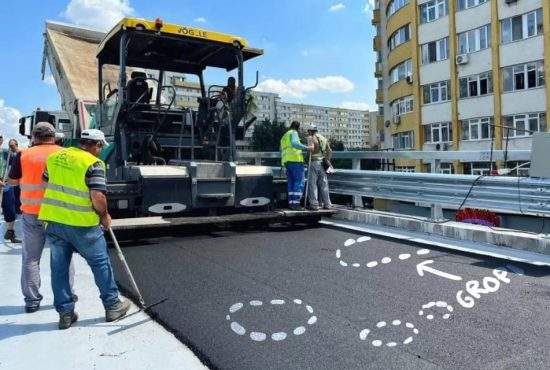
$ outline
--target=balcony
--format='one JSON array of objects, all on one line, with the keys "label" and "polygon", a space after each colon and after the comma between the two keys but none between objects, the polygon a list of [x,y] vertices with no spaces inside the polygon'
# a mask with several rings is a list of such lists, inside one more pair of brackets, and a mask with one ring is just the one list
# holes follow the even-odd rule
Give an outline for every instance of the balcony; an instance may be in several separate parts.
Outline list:
[{"label": "balcony", "polygon": [[376,92],[376,103],[379,104],[383,104],[384,100],[384,93],[383,89],[377,89]]},{"label": "balcony", "polygon": [[375,25],[380,24],[381,20],[380,15],[380,9],[374,9],[373,12],[372,24]]},{"label": "balcony", "polygon": [[374,37],[373,42],[373,50],[376,51],[381,51],[381,36],[378,35]]},{"label": "balcony", "polygon": [[376,62],[375,67],[375,77],[377,78],[381,78],[383,76],[383,72],[382,63],[380,62]]}]

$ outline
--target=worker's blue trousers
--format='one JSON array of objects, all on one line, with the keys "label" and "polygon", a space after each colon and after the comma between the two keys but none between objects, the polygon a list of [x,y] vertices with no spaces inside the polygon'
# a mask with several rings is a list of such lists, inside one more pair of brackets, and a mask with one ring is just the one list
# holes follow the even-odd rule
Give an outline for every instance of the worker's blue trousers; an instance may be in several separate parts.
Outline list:
[{"label": "worker's blue trousers", "polygon": [[118,289],[111,266],[105,238],[102,230],[99,226],[89,227],[76,227],[47,221],[46,238],[51,248],[50,256],[51,280],[54,297],[54,305],[57,311],[61,314],[73,312],[75,306],[72,295],[69,276],[69,266],[74,252],[78,252],[86,261],[90,267],[94,276],[95,282],[100,292],[100,297],[106,310],[110,308],[119,302]]},{"label": "worker's blue trousers", "polygon": [[289,206],[299,206],[304,186],[304,173],[305,169],[303,163],[292,162],[290,163],[286,163],[285,167],[286,167],[287,184],[288,200]]}]

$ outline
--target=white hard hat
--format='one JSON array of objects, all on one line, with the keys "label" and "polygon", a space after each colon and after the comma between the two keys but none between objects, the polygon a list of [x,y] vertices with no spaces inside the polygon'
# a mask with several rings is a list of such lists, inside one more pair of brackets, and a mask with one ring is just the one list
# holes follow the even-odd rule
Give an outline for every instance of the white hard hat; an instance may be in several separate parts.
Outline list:
[{"label": "white hard hat", "polygon": [[102,142],[104,146],[108,146],[109,144],[106,140],[103,132],[97,129],[87,129],[82,131],[81,135],[81,139],[86,139],[94,141]]},{"label": "white hard hat", "polygon": [[311,124],[307,127],[307,131],[318,131],[318,129],[316,125],[315,124]]}]

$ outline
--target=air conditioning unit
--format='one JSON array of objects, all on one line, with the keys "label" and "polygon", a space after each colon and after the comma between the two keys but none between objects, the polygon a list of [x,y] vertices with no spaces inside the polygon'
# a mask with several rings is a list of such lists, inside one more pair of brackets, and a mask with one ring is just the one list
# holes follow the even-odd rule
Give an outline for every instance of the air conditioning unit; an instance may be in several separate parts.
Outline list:
[{"label": "air conditioning unit", "polygon": [[411,75],[407,75],[406,77],[406,81],[408,84],[412,84],[413,82],[413,76]]},{"label": "air conditioning unit", "polygon": [[510,5],[512,4],[517,3],[517,0],[505,0],[505,4]]},{"label": "air conditioning unit", "polygon": [[398,126],[399,124],[400,126],[401,121],[401,117],[399,116],[395,116],[394,115],[393,120],[394,125]]},{"label": "air conditioning unit", "polygon": [[456,56],[456,64],[459,65],[463,65],[468,63],[469,62],[469,58],[468,54],[461,54]]}]

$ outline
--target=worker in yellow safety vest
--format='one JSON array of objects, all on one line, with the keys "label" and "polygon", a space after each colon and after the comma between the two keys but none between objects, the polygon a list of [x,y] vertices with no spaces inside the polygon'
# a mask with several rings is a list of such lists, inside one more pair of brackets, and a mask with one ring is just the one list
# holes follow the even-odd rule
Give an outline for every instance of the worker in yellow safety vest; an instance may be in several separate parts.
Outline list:
[{"label": "worker in yellow safety vest", "polygon": [[71,298],[68,273],[73,251],[77,251],[87,262],[91,269],[105,309],[106,321],[110,322],[125,316],[130,306],[129,301],[121,301],[110,262],[105,238],[101,226],[105,229],[110,228],[111,218],[108,212],[106,195],[105,164],[98,157],[103,147],[108,145],[101,130],[90,129],[82,131],[79,148],[66,148],[48,156],[44,180],[47,184],[38,218],[46,223],[47,240],[51,247],[51,264],[52,288],[54,295],[54,305],[60,317],[58,329],[67,329],[79,318],[74,311],[75,304]]},{"label": "worker in yellow safety vest", "polygon": [[304,158],[302,152],[304,150],[313,150],[313,145],[309,146],[309,147],[300,143],[298,132],[301,124],[297,121],[293,121],[290,126],[289,130],[284,134],[280,141],[281,161],[282,166],[286,169],[288,202],[289,208],[293,210],[304,210],[300,205],[300,201],[304,186]]}]

